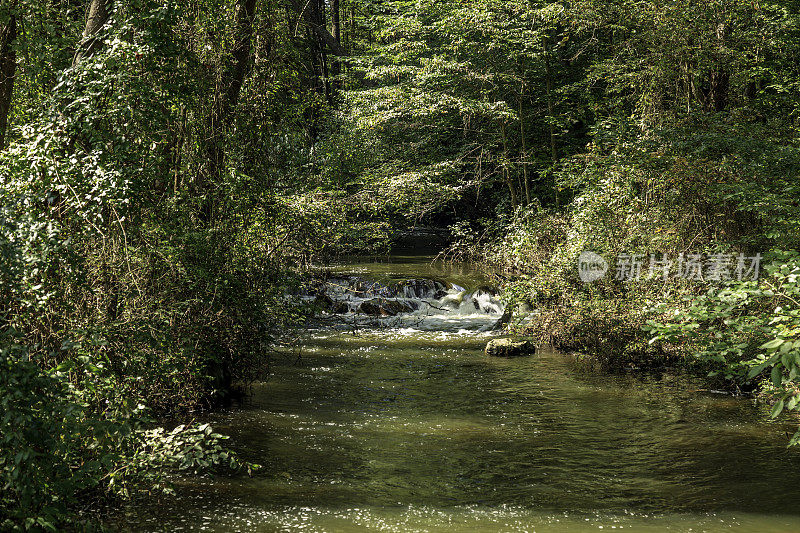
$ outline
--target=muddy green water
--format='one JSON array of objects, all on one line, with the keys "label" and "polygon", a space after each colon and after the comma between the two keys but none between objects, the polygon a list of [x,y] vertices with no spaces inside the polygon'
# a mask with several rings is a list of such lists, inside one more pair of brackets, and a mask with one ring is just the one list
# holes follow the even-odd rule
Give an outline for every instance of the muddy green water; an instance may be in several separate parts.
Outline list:
[{"label": "muddy green water", "polygon": [[[800,532],[800,452],[784,448],[789,424],[769,421],[764,409],[749,401],[701,390],[703,384],[673,373],[611,375],[593,372],[572,357],[546,352],[530,358],[507,360],[486,358],[481,351],[491,333],[478,331],[489,322],[479,316],[454,318],[445,316],[414,322],[387,322],[357,329],[320,326],[303,337],[302,351],[277,358],[270,381],[256,386],[245,404],[208,416],[218,430],[231,436],[231,444],[245,458],[265,466],[257,475],[180,482],[177,498],[129,508],[124,527],[136,531],[283,531],[336,532],[363,531],[409,532],[514,531],[717,531]],[[441,275],[466,287],[481,284],[480,276],[465,269],[444,272],[427,266],[425,261],[407,259],[397,263],[348,265],[348,269],[379,277]]]}]

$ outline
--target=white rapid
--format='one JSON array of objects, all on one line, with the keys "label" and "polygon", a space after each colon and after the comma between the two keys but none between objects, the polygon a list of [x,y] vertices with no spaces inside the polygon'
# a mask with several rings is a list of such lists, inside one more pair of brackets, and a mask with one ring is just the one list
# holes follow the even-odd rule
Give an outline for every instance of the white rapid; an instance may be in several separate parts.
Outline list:
[{"label": "white rapid", "polygon": [[315,303],[323,316],[339,318],[343,323],[397,328],[456,332],[461,330],[478,331],[488,331],[496,325],[504,310],[504,304],[490,287],[467,288],[445,280],[428,278],[415,278],[386,282],[371,280],[361,276],[338,274],[316,283],[304,291],[303,298]]}]

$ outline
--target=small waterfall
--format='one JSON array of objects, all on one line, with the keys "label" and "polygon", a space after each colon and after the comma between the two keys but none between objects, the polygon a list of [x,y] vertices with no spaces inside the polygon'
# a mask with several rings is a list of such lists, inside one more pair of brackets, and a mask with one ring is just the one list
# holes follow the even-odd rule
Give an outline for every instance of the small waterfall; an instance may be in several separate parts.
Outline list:
[{"label": "small waterfall", "polygon": [[355,275],[332,275],[306,289],[301,296],[308,301],[313,301],[324,315],[335,315],[367,323],[392,319],[392,325],[418,327],[424,329],[486,329],[495,323],[504,310],[504,305],[493,288],[483,287],[472,290],[441,279],[425,278],[407,279],[389,283],[371,280]]}]

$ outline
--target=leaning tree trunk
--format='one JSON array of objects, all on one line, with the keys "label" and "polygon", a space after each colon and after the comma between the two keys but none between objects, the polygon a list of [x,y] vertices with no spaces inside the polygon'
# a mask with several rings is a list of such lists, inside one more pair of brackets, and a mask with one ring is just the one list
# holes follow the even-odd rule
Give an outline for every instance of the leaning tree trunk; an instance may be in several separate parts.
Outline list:
[{"label": "leaning tree trunk", "polygon": [[[551,64],[549,41],[545,36],[544,43],[545,75],[546,91],[546,98],[548,118],[550,147],[550,154],[553,165],[556,164],[558,157],[554,119],[553,90],[553,76]],[[554,204],[558,207],[558,189],[555,182],[555,172],[553,175],[553,196]]]},{"label": "leaning tree trunk", "polygon": [[228,57],[227,64],[217,82],[212,109],[208,121],[208,139],[206,143],[207,169],[199,184],[199,191],[206,194],[206,199],[202,202],[201,219],[206,222],[210,221],[213,209],[213,203],[210,197],[210,185],[217,181],[224,164],[224,149],[222,145],[225,131],[233,117],[249,67],[256,5],[256,0],[236,0],[234,16],[234,41]]},{"label": "leaning tree trunk", "polygon": [[0,151],[4,148],[6,140],[6,133],[13,95],[13,90],[17,64],[14,42],[17,37],[17,23],[16,16],[13,12],[10,16],[8,24],[0,27]]},{"label": "leaning tree trunk", "polygon": [[[313,32],[317,34],[331,54],[341,57],[347,56],[345,52],[337,38],[329,32],[325,25],[319,23],[319,19],[313,14],[317,11],[313,6],[314,0],[303,1],[301,0],[290,0],[289,6],[306,22]],[[324,2],[321,2],[324,7]]]},{"label": "leaning tree trunk", "polygon": [[518,114],[520,129],[520,134],[521,150],[520,157],[522,162],[523,176],[523,188],[527,205],[531,205],[531,195],[528,168],[528,153],[526,139],[525,120],[523,104],[524,90],[525,89],[524,82],[522,82],[520,88],[520,92],[518,96]]},{"label": "leaning tree trunk", "polygon": [[231,61],[227,74],[223,80],[223,87],[225,91],[225,97],[223,101],[223,115],[225,119],[229,119],[238,102],[246,75],[249,69],[249,62],[251,51],[256,0],[237,0],[235,10],[235,39],[231,54]]},{"label": "leaning tree trunk", "polygon": [[[332,35],[340,49],[341,47],[341,33],[340,10],[340,0],[331,0]],[[334,58],[332,66],[332,74],[334,78],[333,85],[334,90],[339,90],[340,86],[340,81],[337,79],[341,72],[341,65],[338,58]]]},{"label": "leaning tree trunk", "polygon": [[87,18],[82,40],[77,50],[73,59],[73,67],[93,54],[101,47],[101,41],[96,37],[99,32],[108,21],[110,17],[113,5],[113,0],[91,0],[89,7]]},{"label": "leaning tree trunk", "polygon": [[328,62],[328,50],[323,38],[318,32],[313,31],[313,27],[327,28],[325,11],[326,7],[324,0],[311,0],[309,5],[312,23],[313,24],[311,38],[313,52],[316,58],[315,84],[321,94],[329,101],[331,97]]}]

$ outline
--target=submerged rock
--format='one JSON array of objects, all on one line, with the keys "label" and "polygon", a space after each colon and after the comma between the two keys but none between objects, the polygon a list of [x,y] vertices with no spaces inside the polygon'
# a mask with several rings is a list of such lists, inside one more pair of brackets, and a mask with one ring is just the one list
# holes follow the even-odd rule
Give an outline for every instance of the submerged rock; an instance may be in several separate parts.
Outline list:
[{"label": "submerged rock", "polygon": [[318,308],[332,314],[345,314],[349,312],[349,307],[346,302],[335,300],[326,294],[319,294],[314,302]]},{"label": "submerged rock", "polygon": [[518,340],[507,338],[502,339],[493,339],[489,341],[485,349],[485,355],[497,357],[516,357],[536,354],[536,347],[532,342],[525,340]]},{"label": "submerged rock", "polygon": [[394,295],[409,298],[419,298],[417,299],[430,298],[439,299],[447,294],[447,290],[451,285],[442,281],[431,279],[420,278],[418,279],[409,279],[398,282],[394,287]]}]

